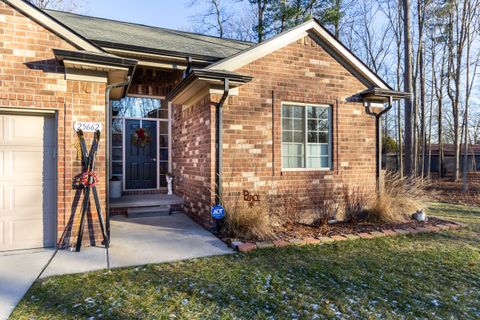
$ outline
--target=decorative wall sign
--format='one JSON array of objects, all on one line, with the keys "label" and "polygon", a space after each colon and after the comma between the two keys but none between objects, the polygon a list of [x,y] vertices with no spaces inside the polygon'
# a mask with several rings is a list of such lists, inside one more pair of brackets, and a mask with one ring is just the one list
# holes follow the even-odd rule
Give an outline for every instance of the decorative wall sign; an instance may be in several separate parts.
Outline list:
[{"label": "decorative wall sign", "polygon": [[82,160],[82,152],[80,140],[77,139],[72,145],[77,151],[76,160]]},{"label": "decorative wall sign", "polygon": [[254,206],[255,202],[259,202],[260,200],[260,196],[258,195],[251,195],[248,190],[244,190],[243,193],[244,197],[244,201],[249,202],[249,207],[251,208]]},{"label": "decorative wall sign", "polygon": [[84,132],[90,132],[94,133],[97,131],[103,132],[103,127],[101,123],[97,122],[75,122],[74,125],[74,129],[77,133],[80,129],[81,130]]},{"label": "decorative wall sign", "polygon": [[225,214],[225,209],[220,205],[215,205],[211,210],[211,214],[212,218],[216,220],[220,220],[224,218]]}]

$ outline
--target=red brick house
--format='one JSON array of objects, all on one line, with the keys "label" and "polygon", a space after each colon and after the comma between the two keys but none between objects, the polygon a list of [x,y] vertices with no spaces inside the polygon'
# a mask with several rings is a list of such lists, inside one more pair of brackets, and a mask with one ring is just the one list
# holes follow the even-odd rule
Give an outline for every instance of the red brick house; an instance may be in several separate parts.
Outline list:
[{"label": "red brick house", "polygon": [[[394,99],[402,98],[404,94],[395,92],[316,21],[311,20],[257,46],[251,43],[54,11],[41,11],[23,0],[1,0],[0,8],[0,168],[0,251],[67,244],[72,242],[77,231],[82,192],[74,183],[82,171],[80,150],[74,126],[83,123],[102,125],[106,134],[100,145],[96,171],[100,179],[98,185],[103,211],[109,210],[107,181],[113,176],[122,182],[123,196],[166,193],[166,174],[170,172],[174,175],[174,192],[183,199],[185,212],[205,226],[211,226],[210,207],[219,200],[240,195],[244,190],[285,194],[295,191],[302,194],[305,210],[312,206],[312,185],[330,189],[346,184],[360,185],[373,194],[375,190],[376,172],[376,117],[370,112],[382,110]],[[93,244],[100,234],[95,214],[90,214],[87,234]],[[150,137],[141,147],[134,138],[139,129]],[[88,145],[93,136],[86,134]]]}]

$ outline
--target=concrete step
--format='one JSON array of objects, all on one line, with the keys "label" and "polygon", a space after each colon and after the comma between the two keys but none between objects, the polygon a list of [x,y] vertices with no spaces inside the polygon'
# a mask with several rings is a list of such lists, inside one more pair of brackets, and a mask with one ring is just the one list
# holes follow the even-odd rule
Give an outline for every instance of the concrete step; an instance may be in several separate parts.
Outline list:
[{"label": "concrete step", "polygon": [[142,217],[161,216],[167,216],[170,214],[170,210],[169,206],[155,206],[151,207],[146,207],[128,208],[127,210],[127,214],[128,218]]}]

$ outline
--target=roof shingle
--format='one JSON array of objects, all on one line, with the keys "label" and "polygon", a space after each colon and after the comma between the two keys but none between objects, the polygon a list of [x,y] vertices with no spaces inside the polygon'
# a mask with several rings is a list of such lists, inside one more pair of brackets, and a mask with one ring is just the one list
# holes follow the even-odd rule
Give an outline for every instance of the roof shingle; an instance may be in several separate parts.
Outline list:
[{"label": "roof shingle", "polygon": [[208,57],[214,60],[226,58],[251,47],[253,43],[215,37],[157,27],[143,25],[75,14],[65,12],[49,10],[44,11],[65,25],[74,30],[85,38],[97,44],[101,45],[108,43],[123,45],[131,47],[145,48],[155,50],[159,50]]}]

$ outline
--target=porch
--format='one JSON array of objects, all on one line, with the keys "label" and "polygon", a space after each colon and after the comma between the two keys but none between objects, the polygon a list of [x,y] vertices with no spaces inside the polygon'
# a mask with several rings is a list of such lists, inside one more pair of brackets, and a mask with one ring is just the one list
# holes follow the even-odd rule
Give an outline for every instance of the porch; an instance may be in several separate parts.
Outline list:
[{"label": "porch", "polygon": [[181,211],[184,203],[183,199],[179,196],[156,193],[157,194],[149,194],[127,195],[117,198],[110,198],[110,209],[111,215],[122,215],[127,217],[131,217],[151,215],[161,215],[166,213],[171,214],[175,211]]},{"label": "porch", "polygon": [[[134,266],[166,262],[233,253],[224,243],[188,217],[183,213],[176,213],[171,215],[155,216],[145,216],[132,218],[120,217],[113,217],[111,223],[111,244],[109,252],[111,268]],[[106,268],[106,251],[104,247],[88,247],[79,252],[59,251],[55,258],[45,271],[42,277],[46,277],[54,275],[87,272]]]},{"label": "porch", "polygon": [[[146,265],[195,258],[233,253],[224,243],[182,213],[176,213],[171,215],[129,218],[123,217],[113,217],[111,223],[111,246],[109,252],[111,268]],[[54,249],[38,249],[34,250],[12,251],[0,253],[0,279],[2,284],[0,288],[0,319],[5,318],[10,314],[47,263],[54,254]],[[50,262],[42,275],[43,278],[56,275],[80,273],[107,269],[106,251],[104,247],[87,247],[78,253],[64,250],[60,250]]]}]

